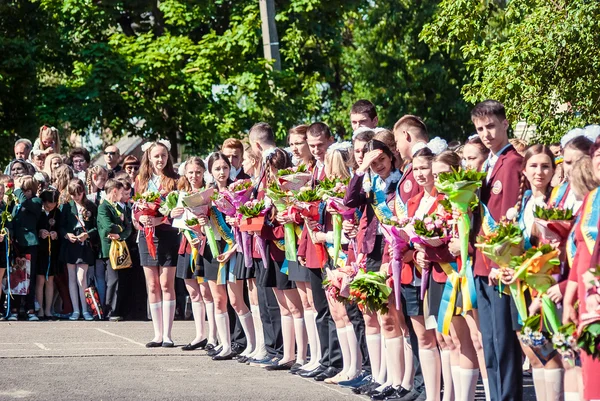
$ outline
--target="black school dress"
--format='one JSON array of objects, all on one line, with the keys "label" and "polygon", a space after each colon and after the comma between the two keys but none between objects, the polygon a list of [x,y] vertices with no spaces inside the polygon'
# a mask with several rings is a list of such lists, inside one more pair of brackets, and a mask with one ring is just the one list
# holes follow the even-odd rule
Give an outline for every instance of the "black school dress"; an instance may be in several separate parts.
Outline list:
[{"label": "black school dress", "polygon": [[37,265],[36,271],[38,275],[42,275],[48,277],[57,275],[62,273],[62,266],[59,262],[59,257],[61,241],[60,231],[59,229],[61,222],[61,212],[57,206],[55,209],[50,212],[42,211],[38,224],[38,232],[43,229],[49,232],[54,231],[58,234],[56,240],[46,239],[39,238]]}]

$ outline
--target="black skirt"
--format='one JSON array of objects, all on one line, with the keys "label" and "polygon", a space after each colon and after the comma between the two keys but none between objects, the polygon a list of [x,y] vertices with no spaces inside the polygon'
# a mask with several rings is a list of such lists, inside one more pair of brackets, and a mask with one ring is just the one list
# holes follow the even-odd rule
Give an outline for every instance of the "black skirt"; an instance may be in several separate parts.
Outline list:
[{"label": "black skirt", "polygon": [[257,265],[256,269],[260,269],[261,273],[257,273],[257,285],[267,288],[276,288],[279,290],[288,290],[296,288],[294,282],[290,280],[287,274],[281,271],[285,262],[270,260],[269,266],[265,269],[262,259],[257,259]]},{"label": "black skirt", "polygon": [[445,286],[445,283],[437,283],[430,275],[430,280],[429,287],[427,293],[428,302],[429,310],[429,316],[434,316],[437,320],[438,316],[441,302]]},{"label": "black skirt", "polygon": [[366,262],[366,268],[367,272],[379,272],[381,267],[384,249],[385,243],[383,240],[383,235],[376,235],[373,251],[367,255]]},{"label": "black skirt", "polygon": [[423,309],[423,302],[420,298],[420,286],[415,287],[411,285],[402,285],[402,304],[405,309],[405,315],[409,317],[416,316],[421,316],[424,314]]},{"label": "black skirt", "polygon": [[7,246],[9,246],[8,239],[7,241],[6,236],[4,242],[0,242],[0,269],[5,269],[8,267],[7,260]]},{"label": "black skirt", "polygon": [[47,238],[46,240],[39,240],[42,242],[38,246],[37,268],[36,270],[38,275],[50,276],[54,276],[60,273],[59,270],[59,255],[60,249],[59,244],[57,240],[51,241],[51,248],[49,253]]},{"label": "black skirt", "polygon": [[252,279],[256,277],[255,267],[254,260],[252,260],[252,264],[250,267],[246,267],[244,258],[244,254],[240,252],[236,252],[236,258],[234,270],[234,275],[236,279],[241,280]]},{"label": "black skirt", "polygon": [[[64,246],[62,248],[64,255],[63,259],[65,263],[74,265],[79,264],[86,264],[89,266],[95,265],[96,257],[96,253],[90,240],[88,239],[83,244],[78,241],[74,243],[68,240],[63,241]],[[79,235],[84,231],[80,228],[75,230],[74,235]]]},{"label": "black skirt", "polygon": [[203,260],[202,255],[198,254],[195,263],[192,267],[191,260],[191,254],[187,253],[183,255],[179,254],[178,257],[177,266],[176,277],[182,279],[193,279],[199,277],[203,277],[204,273],[203,264]]},{"label": "black skirt", "polygon": [[297,261],[288,261],[288,279],[295,282],[304,282],[306,283],[310,282],[310,273],[308,268],[299,264]]},{"label": "black skirt", "polygon": [[152,257],[149,252],[147,242],[145,237],[143,231],[140,231],[139,240],[138,244],[141,264],[142,266],[151,267],[159,267],[157,266],[168,267],[177,266],[178,258],[178,252],[180,241],[180,237],[177,230],[171,227],[166,227],[158,226],[155,230],[153,237],[153,241],[156,248],[156,258]]}]

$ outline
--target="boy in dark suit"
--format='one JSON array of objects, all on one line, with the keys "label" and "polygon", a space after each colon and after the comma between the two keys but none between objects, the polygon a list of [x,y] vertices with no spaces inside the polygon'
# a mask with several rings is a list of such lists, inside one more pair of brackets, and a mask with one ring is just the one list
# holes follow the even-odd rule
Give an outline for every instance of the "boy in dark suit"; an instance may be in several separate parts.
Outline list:
[{"label": "boy in dark suit", "polygon": [[[491,401],[521,401],[523,397],[523,390],[521,350],[516,333],[513,328],[511,309],[511,297],[507,296],[500,297],[498,291],[498,266],[489,260],[485,260],[483,254],[477,249],[474,258],[474,269],[480,325],[490,389]],[[493,219],[499,222],[506,214],[508,209],[516,205],[519,198],[522,167],[522,158],[509,143],[507,131],[509,125],[503,105],[497,101],[487,100],[475,106],[471,113],[471,117],[480,138],[491,152],[483,167],[488,175],[482,186],[480,197],[481,202],[486,205]],[[473,232],[483,234],[480,215],[476,215]]]}]

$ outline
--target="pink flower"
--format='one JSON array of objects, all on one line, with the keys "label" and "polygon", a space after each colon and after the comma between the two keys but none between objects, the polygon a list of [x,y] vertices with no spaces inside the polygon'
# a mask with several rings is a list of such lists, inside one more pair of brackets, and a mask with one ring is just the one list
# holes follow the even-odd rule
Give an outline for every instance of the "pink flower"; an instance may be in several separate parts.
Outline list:
[{"label": "pink flower", "polygon": [[433,223],[433,219],[431,217],[427,217],[423,220],[424,224],[428,225]]},{"label": "pink flower", "polygon": [[438,228],[438,229],[443,227],[443,221],[438,219],[437,218],[434,222],[435,227]]},{"label": "pink flower", "polygon": [[430,224],[426,224],[425,226],[428,231],[432,231],[436,228],[435,225],[436,224],[431,223]]}]

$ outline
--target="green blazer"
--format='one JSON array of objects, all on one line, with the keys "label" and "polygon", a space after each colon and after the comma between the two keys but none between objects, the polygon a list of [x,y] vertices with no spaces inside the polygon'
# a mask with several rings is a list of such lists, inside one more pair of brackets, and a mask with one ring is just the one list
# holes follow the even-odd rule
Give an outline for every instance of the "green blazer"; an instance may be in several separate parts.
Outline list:
[{"label": "green blazer", "polygon": [[97,223],[101,247],[100,258],[108,258],[112,240],[108,239],[108,234],[119,234],[121,240],[125,240],[131,235],[132,227],[129,217],[126,212],[118,205],[116,205],[117,209],[109,202],[105,200],[98,207]]},{"label": "green blazer", "polygon": [[[60,234],[62,238],[65,238],[66,234],[75,232],[75,228],[78,224],[77,209],[75,202],[72,200],[67,203],[63,204],[61,211],[61,221]],[[94,203],[84,198],[85,204],[88,214],[84,219],[83,223],[85,230],[88,234],[89,240],[93,247],[98,243],[97,216],[97,209]]]},{"label": "green blazer", "polygon": [[38,239],[37,224],[42,211],[42,200],[36,196],[28,200],[21,189],[17,189],[14,193],[19,203],[13,207],[13,219],[12,224],[13,234],[13,238],[19,247],[38,246]]}]

